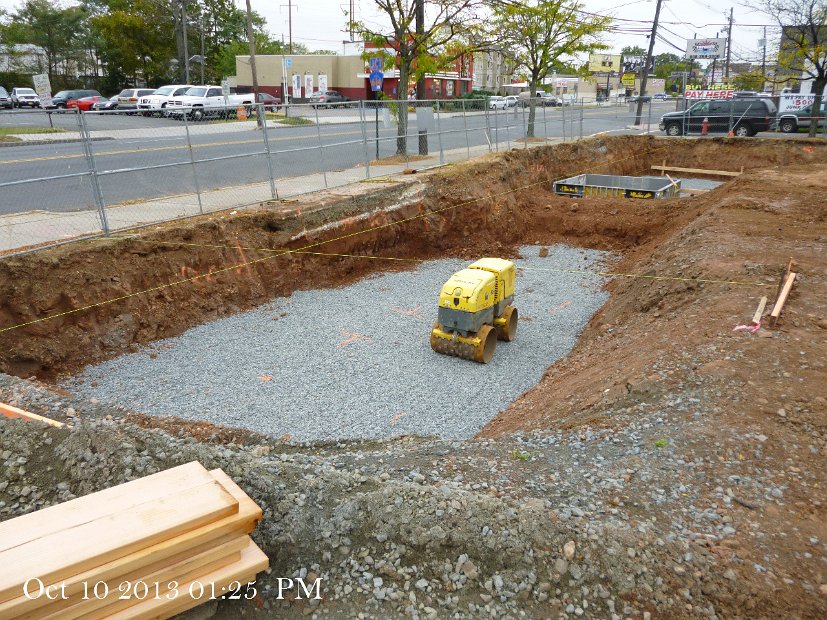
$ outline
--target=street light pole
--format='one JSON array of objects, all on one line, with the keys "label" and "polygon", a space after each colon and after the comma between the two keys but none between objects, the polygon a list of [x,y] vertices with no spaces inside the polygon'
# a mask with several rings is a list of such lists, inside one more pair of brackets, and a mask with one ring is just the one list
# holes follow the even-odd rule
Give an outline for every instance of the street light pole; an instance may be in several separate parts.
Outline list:
[{"label": "street light pole", "polygon": [[181,0],[182,22],[183,53],[184,59],[184,69],[185,73],[184,77],[186,85],[190,83],[189,57],[188,50],[187,18],[186,11],[186,0]]}]

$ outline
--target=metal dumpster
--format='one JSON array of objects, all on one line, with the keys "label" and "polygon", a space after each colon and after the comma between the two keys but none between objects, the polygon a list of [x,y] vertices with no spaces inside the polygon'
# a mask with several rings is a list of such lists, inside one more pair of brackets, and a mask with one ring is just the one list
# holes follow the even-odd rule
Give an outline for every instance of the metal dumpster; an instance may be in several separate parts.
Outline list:
[{"label": "metal dumpster", "polygon": [[627,176],[592,174],[582,174],[576,176],[560,180],[553,183],[553,191],[558,194],[574,197],[622,197],[640,199],[666,198],[680,195],[681,180],[670,181],[668,177],[654,176]]}]

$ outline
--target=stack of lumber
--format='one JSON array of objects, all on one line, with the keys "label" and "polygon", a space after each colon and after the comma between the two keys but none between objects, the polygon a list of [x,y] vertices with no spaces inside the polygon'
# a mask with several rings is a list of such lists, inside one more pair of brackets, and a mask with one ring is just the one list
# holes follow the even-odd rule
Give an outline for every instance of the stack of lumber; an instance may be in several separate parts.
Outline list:
[{"label": "stack of lumber", "polygon": [[260,508],[220,469],[208,471],[199,462],[190,463],[0,523],[0,620],[23,618],[167,618],[225,594],[256,579],[256,574],[268,567],[268,558],[249,537],[262,515]]}]

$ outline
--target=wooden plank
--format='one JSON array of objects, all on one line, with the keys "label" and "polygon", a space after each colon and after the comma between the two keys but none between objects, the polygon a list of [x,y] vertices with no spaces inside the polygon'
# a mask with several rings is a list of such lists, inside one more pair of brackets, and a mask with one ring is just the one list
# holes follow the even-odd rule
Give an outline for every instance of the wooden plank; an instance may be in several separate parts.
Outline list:
[{"label": "wooden plank", "polygon": [[760,301],[752,320],[753,323],[756,324],[760,323],[762,317],[766,307],[768,300],[767,296],[763,296]]},{"label": "wooden plank", "polygon": [[[195,580],[202,575],[239,562],[241,558],[241,553],[248,545],[251,540],[248,535],[235,537],[220,544],[210,544],[198,553],[188,553],[183,555],[173,563],[159,563],[143,571],[138,571],[107,582],[109,596],[103,596],[103,585],[99,590],[102,596],[96,597],[92,592],[86,600],[82,600],[83,592],[76,594],[69,602],[74,604],[67,608],[56,610],[49,609],[49,615],[42,615],[45,610],[39,609],[19,620],[31,620],[38,618],[53,620],[77,620],[81,618],[88,620],[103,618],[142,602],[135,594],[134,586],[139,582],[147,585],[151,593],[143,599],[159,597],[175,596],[169,585]],[[142,596],[142,589],[139,585],[137,595]]]},{"label": "wooden plank", "polygon": [[49,534],[77,527],[92,520],[122,511],[135,505],[179,493],[188,489],[213,481],[214,477],[197,460],[189,463],[119,485],[0,523],[0,553]]},{"label": "wooden plank", "polygon": [[0,403],[0,414],[8,418],[14,418],[23,419],[27,421],[31,421],[40,422],[60,429],[66,425],[64,423],[39,415],[21,409],[4,403]]},{"label": "wooden plank", "polygon": [[740,172],[717,170],[690,168],[686,168],[670,166],[661,166],[653,165],[650,169],[666,172],[677,172],[723,176],[729,176],[736,177],[741,175],[742,171]]},{"label": "wooden plank", "polygon": [[[195,579],[179,585],[179,596],[171,600],[159,600],[145,601],[109,616],[109,620],[131,620],[166,619],[208,601],[212,590],[208,585],[212,583],[217,597],[226,592],[228,587],[234,582],[244,584],[255,580],[257,574],[269,566],[269,559],[251,540],[249,544],[242,552],[240,561],[230,566],[207,573]],[[191,585],[195,594],[199,592],[198,584],[205,586],[204,595],[199,599],[188,596]]]},{"label": "wooden plank", "polygon": [[785,284],[778,298],[772,311],[770,320],[772,325],[775,325],[782,311],[784,305],[790,292],[797,275],[795,272],[791,272],[788,276]]},{"label": "wooden plank", "polygon": [[0,603],[21,595],[25,581],[31,578],[39,578],[45,583],[53,583],[180,535],[238,512],[239,503],[220,484],[211,478],[210,482],[172,496],[153,500],[118,513],[88,522],[71,529],[50,534],[0,553]]},{"label": "wooden plank", "polygon": [[[119,558],[105,564],[62,580],[66,595],[70,598],[83,592],[83,582],[90,583],[100,580],[107,581],[116,579],[156,562],[169,562],[182,553],[196,553],[206,545],[216,545],[239,536],[251,533],[262,516],[262,511],[231,478],[218,468],[209,472],[210,476],[221,484],[239,503],[238,513],[174,538]],[[33,609],[42,608],[45,602],[20,596],[0,604],[0,620],[15,618]],[[70,606],[72,602],[56,601],[48,605],[49,613]]]}]

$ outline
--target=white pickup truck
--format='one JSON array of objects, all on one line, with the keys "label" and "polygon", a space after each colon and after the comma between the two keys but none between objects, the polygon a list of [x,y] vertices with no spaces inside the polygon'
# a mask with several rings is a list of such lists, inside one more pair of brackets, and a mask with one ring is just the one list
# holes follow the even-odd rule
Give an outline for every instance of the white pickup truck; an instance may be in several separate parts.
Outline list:
[{"label": "white pickup truck", "polygon": [[245,106],[249,114],[254,104],[254,97],[252,93],[240,95],[229,95],[225,97],[220,86],[209,85],[205,86],[195,86],[186,91],[184,95],[174,97],[168,101],[166,109],[169,114],[175,116],[181,116],[186,115],[193,120],[198,121],[208,116],[228,116],[235,113],[238,106]]}]

